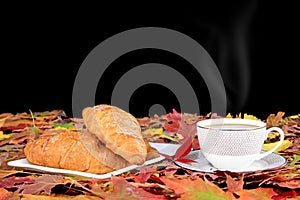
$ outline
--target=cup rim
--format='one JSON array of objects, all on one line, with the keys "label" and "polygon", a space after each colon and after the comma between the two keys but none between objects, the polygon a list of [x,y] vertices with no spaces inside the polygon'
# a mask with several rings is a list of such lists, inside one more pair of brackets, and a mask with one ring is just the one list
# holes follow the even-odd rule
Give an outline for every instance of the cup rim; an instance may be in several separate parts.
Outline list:
[{"label": "cup rim", "polygon": [[212,119],[206,119],[198,121],[196,125],[198,125],[196,126],[203,129],[214,130],[220,130],[220,128],[217,128],[209,126],[209,125],[214,124],[222,125],[223,124],[230,124],[249,125],[253,125],[256,127],[238,128],[230,129],[226,129],[226,131],[230,131],[255,130],[259,129],[266,128],[266,123],[260,120],[249,119],[237,118],[216,118]]}]

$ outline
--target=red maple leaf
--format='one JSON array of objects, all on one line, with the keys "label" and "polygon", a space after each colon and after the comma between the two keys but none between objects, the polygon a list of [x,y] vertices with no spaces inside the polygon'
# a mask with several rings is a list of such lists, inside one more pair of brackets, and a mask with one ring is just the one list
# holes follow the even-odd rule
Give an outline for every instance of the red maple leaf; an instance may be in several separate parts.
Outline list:
[{"label": "red maple leaf", "polygon": [[182,142],[180,147],[177,150],[174,156],[172,157],[162,154],[164,156],[169,159],[171,159],[175,161],[187,163],[185,162],[194,162],[193,160],[185,159],[183,158],[191,151],[193,147],[193,142],[196,132],[196,124],[187,124],[183,118],[183,114],[178,112],[174,109],[173,108],[173,112],[166,115],[167,122],[164,123],[164,128],[167,132],[171,132],[175,134],[181,134],[184,138]]},{"label": "red maple leaf", "polygon": [[141,183],[145,183],[151,176],[152,175],[158,171],[156,170],[152,167],[146,166],[142,166],[140,169],[140,171],[138,175],[136,176],[135,177],[135,182]]},{"label": "red maple leaf", "polygon": [[168,113],[166,116],[167,122],[166,122],[163,124],[164,128],[167,132],[175,133],[179,130],[180,126],[179,122],[183,121],[183,115],[175,110],[174,108],[172,111],[172,113]]}]

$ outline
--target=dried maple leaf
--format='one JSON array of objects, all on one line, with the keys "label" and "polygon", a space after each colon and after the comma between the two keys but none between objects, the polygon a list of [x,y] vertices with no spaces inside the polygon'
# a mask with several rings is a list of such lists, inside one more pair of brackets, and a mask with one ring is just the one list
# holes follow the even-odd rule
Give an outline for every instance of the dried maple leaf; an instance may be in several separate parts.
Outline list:
[{"label": "dried maple leaf", "polygon": [[12,170],[4,170],[0,169],[0,182],[1,180],[2,179],[6,177],[11,176],[20,172],[22,171]]},{"label": "dried maple leaf", "polygon": [[183,113],[183,117],[184,121],[188,124],[194,124],[198,122],[199,120],[203,119],[203,116],[198,116],[197,114]]},{"label": "dried maple leaf", "polygon": [[238,180],[236,180],[229,175],[228,174],[224,174],[226,175],[226,181],[227,187],[229,192],[233,192],[233,193],[243,190],[244,180],[243,181],[244,177],[242,174],[242,177]]},{"label": "dried maple leaf", "polygon": [[2,200],[11,199],[11,198],[13,194],[12,192],[5,190],[7,189],[1,188],[0,189],[0,200]]},{"label": "dried maple leaf", "polygon": [[[15,115],[9,115],[4,121],[2,125],[1,127],[0,125],[0,130],[8,132],[19,132],[23,131],[28,127],[32,127],[35,122],[36,127],[40,128],[43,127],[51,128],[53,123],[59,121],[57,120],[64,118],[68,118],[65,120],[70,120],[70,118],[66,116],[65,112],[62,110],[54,110],[50,112],[49,111],[43,112],[36,112],[32,114],[31,113],[29,114],[25,112],[23,113],[18,113]],[[34,122],[33,124],[33,120],[34,118]]]},{"label": "dried maple leaf", "polygon": [[180,127],[180,123],[182,123],[184,121],[182,117],[182,114],[178,112],[174,109],[171,111],[173,111],[172,113],[168,113],[166,116],[167,120],[168,121],[163,124],[164,129],[168,132],[177,133]]},{"label": "dried maple leaf", "polygon": [[80,195],[73,196],[69,195],[65,195],[61,194],[48,196],[49,195],[39,195],[25,194],[21,194],[13,198],[15,199],[26,200],[101,200],[103,199],[96,196]]},{"label": "dried maple leaf", "polygon": [[64,176],[56,175],[50,175],[44,174],[35,179],[34,183],[28,184],[17,185],[18,190],[15,193],[31,194],[39,194],[42,192],[43,192],[49,195],[51,194],[52,188],[53,188],[57,185],[61,184],[62,183],[58,181],[64,178],[62,177]]},{"label": "dried maple leaf", "polygon": [[164,177],[159,178],[170,188],[174,190],[176,193],[180,195],[180,199],[186,200],[203,199],[211,200],[220,199],[234,199],[234,197],[231,193],[227,192],[224,192],[222,189],[206,180],[203,180],[199,178],[197,178],[193,180],[189,178],[181,179],[170,178]]},{"label": "dried maple leaf", "polygon": [[136,118],[140,126],[149,126],[150,122],[151,124],[151,119],[148,117],[145,117],[141,118]]},{"label": "dried maple leaf", "polygon": [[300,185],[300,180],[298,179],[296,179],[294,180],[285,181],[272,183],[275,185],[279,185],[277,186],[293,189],[299,189]]},{"label": "dried maple leaf", "polygon": [[239,195],[239,200],[268,200],[272,199],[272,197],[276,195],[276,194],[272,188],[258,188],[254,189],[248,190],[243,190],[235,193],[238,195]]},{"label": "dried maple leaf", "polygon": [[111,180],[113,184],[113,191],[111,192],[105,192],[96,184],[92,187],[92,191],[93,193],[99,195],[97,196],[103,197],[108,200],[117,200],[121,199],[136,200],[151,200],[149,199],[166,200],[165,196],[161,195],[156,195],[146,191],[142,188],[138,188],[132,185],[123,178],[117,176],[113,176],[112,175]]},{"label": "dried maple leaf", "polygon": [[140,183],[145,183],[151,176],[153,174],[157,172],[157,170],[150,166],[144,166],[140,168],[140,171],[138,175],[134,177],[135,181],[135,182]]},{"label": "dried maple leaf", "polygon": [[20,185],[26,184],[30,184],[35,182],[35,179],[30,177],[21,177],[11,176],[7,178],[4,178],[0,179],[0,188],[4,188],[9,189],[16,187],[18,187]]},{"label": "dried maple leaf", "polygon": [[271,114],[268,116],[266,121],[267,127],[278,126],[279,122],[283,119],[282,118],[285,114],[285,112],[279,112],[275,115],[276,114]]}]

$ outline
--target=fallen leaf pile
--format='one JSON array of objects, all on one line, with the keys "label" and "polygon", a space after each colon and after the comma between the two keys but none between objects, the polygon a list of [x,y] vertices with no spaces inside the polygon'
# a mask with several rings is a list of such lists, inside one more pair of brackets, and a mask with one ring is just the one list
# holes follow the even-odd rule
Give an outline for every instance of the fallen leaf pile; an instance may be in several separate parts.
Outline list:
[{"label": "fallen leaf pile", "polygon": [[[200,149],[196,132],[196,123],[200,120],[221,117],[214,113],[210,113],[205,116],[199,116],[195,114],[180,113],[175,110],[167,115],[138,118],[144,138],[152,142],[182,144],[173,157],[167,155],[165,160],[148,166],[144,166],[107,179],[94,179],[77,176],[54,174],[9,167],[6,162],[24,157],[23,149],[29,139],[33,139],[37,135],[42,134],[49,129],[80,129],[85,128],[82,119],[69,117],[61,110],[55,110],[50,112],[22,113],[15,114],[7,113],[0,114],[0,199],[89,199],[168,199],[260,199],[300,199],[300,114],[286,117],[284,111],[269,115],[265,120],[267,127],[276,126],[280,127],[284,130],[285,136],[284,142],[276,152],[287,159],[286,165],[275,169],[238,173],[217,171],[213,173],[192,171],[176,165],[173,161],[186,162],[192,162],[184,158],[190,151]],[[277,132],[271,132],[262,149],[269,150],[280,140]],[[246,118],[260,120],[256,116],[244,114],[233,116],[229,113],[226,117]]]}]

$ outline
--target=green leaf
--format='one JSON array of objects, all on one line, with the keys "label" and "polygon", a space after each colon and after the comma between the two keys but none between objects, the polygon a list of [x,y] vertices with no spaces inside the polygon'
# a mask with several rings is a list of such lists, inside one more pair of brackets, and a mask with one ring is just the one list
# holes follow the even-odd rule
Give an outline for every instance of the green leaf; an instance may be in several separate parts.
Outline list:
[{"label": "green leaf", "polygon": [[293,168],[296,163],[300,160],[300,155],[294,155],[293,157],[294,159],[293,160],[288,167],[289,168]]},{"label": "green leaf", "polygon": [[33,126],[34,135],[34,139],[38,139],[38,135],[40,131],[39,130],[36,126]]},{"label": "green leaf", "polygon": [[63,124],[59,123],[55,123],[53,124],[54,128],[56,128],[60,127],[68,129],[72,127],[75,123],[76,122],[71,122]]}]

